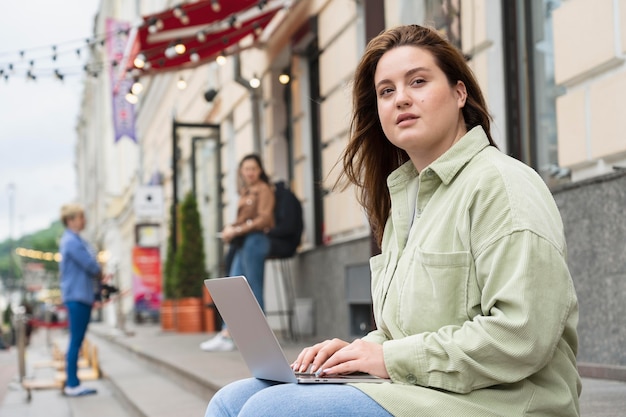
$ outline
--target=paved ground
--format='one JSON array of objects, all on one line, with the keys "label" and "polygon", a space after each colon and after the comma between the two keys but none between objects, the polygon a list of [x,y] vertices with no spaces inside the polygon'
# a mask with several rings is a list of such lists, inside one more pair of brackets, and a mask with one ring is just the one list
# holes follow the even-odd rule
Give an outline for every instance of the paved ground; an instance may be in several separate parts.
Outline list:
[{"label": "paved ground", "polygon": [[[19,380],[18,359],[18,352],[16,348],[0,351],[0,417],[113,417],[135,417],[123,407],[111,388],[109,382],[104,379],[93,381],[86,384],[99,390],[97,395],[80,398],[70,398],[63,396],[60,389],[43,389],[30,392],[30,402],[28,392],[24,390]],[[45,331],[41,330],[33,335],[30,345],[27,350],[26,359],[27,370],[24,381],[54,381],[56,372],[55,368],[47,368],[35,369],[34,364],[46,362],[51,359],[51,351],[47,342]]]},{"label": "paved ground", "polygon": [[[87,336],[99,347],[100,365],[104,378],[85,383],[99,390],[98,395],[81,398],[69,398],[62,396],[58,389],[32,391],[32,400],[28,402],[26,392],[22,389],[17,378],[17,358],[15,349],[0,352],[0,417],[98,417],[102,416],[133,417],[202,416],[206,405],[212,394],[224,384],[250,375],[238,352],[209,353],[200,351],[197,345],[211,335],[205,334],[183,334],[161,331],[157,325],[144,325],[130,328],[130,332],[122,333],[99,323],[93,323]],[[626,382],[584,378],[581,402],[581,415],[585,417],[617,417],[626,415]],[[33,369],[32,364],[50,357],[49,339],[62,345],[66,339],[65,331],[55,331],[50,338],[36,332],[28,350],[27,363],[27,378],[46,378],[45,370]],[[291,361],[302,347],[310,342],[295,343],[282,341],[286,356]]]}]

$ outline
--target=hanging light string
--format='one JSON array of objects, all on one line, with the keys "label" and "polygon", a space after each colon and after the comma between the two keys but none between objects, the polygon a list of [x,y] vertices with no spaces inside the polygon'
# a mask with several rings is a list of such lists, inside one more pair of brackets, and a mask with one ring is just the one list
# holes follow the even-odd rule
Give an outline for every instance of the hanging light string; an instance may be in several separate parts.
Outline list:
[{"label": "hanging light string", "polygon": [[[105,69],[117,65],[113,60],[106,62],[98,62],[93,60],[97,47],[104,47],[108,38],[114,36],[128,36],[128,30],[105,33],[91,38],[68,41],[47,46],[43,46],[7,52],[0,52],[0,79],[8,80],[15,77],[24,77],[28,80],[35,80],[41,77],[46,78],[51,77],[62,81],[67,77],[84,75],[97,76]],[[79,63],[71,64],[71,55],[75,55]],[[86,65],[82,60],[92,58]],[[47,49],[48,53],[42,52]]]},{"label": "hanging light string", "polygon": [[[127,36],[132,28],[105,33],[88,38],[77,39],[45,46],[41,46],[13,51],[0,52],[0,80],[8,81],[18,76],[34,81],[40,78],[52,78],[62,81],[67,77],[86,75],[97,78],[103,71],[115,68],[120,64],[116,60],[100,61],[94,59],[98,52],[96,48],[105,46],[108,39],[114,36]],[[250,25],[241,24],[256,14],[251,7],[239,13],[234,13],[219,21],[209,24],[190,37],[180,40],[180,44],[190,40],[197,40],[201,42],[201,46],[172,53],[168,52],[171,58],[185,53],[191,62],[196,62],[201,52],[221,42],[227,44],[229,40],[210,35],[232,28],[237,30],[229,32],[228,37],[235,37],[246,31],[253,31],[255,38],[272,17],[256,20]],[[186,25],[185,16],[190,12],[205,5],[200,2],[183,2],[173,8],[151,16],[150,20],[141,22],[136,28],[154,25],[156,29],[150,33],[158,32],[158,20],[173,15]],[[151,56],[162,52],[162,48],[142,51],[145,59],[149,60]],[[78,60],[88,59],[87,65],[82,62],[75,64],[68,63],[71,55],[75,55]],[[211,0],[212,9],[217,12],[221,11],[220,0]],[[258,10],[269,9],[267,0],[257,2]],[[129,70],[136,70],[129,77],[138,77],[136,66],[129,62]],[[290,8],[292,1],[281,0],[282,7]],[[228,52],[237,51],[241,48],[233,48],[227,51],[225,47],[218,59]],[[172,48],[177,47],[177,41],[170,44]]]}]

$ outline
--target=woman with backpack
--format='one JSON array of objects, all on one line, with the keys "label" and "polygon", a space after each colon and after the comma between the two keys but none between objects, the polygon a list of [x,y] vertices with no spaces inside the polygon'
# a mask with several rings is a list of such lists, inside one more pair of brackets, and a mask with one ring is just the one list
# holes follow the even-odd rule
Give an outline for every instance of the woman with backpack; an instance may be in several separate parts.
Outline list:
[{"label": "woman with backpack", "polygon": [[[270,250],[270,241],[267,233],[274,225],[274,212],[275,198],[273,189],[259,156],[255,154],[249,154],[242,159],[239,165],[239,181],[240,195],[235,222],[226,226],[221,233],[222,240],[231,246],[232,254],[232,261],[228,272],[229,276],[242,275],[246,277],[260,306],[264,308],[263,292],[264,276],[264,264]],[[201,349],[207,351],[227,351],[234,350],[235,346],[225,327],[220,333],[200,345]]]}]

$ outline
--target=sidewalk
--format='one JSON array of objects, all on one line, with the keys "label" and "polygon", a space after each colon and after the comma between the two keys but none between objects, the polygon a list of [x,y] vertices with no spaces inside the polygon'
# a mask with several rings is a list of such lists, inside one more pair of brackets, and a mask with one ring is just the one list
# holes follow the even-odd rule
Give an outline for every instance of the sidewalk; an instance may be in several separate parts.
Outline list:
[{"label": "sidewalk", "polygon": [[[204,352],[199,349],[199,343],[209,338],[209,334],[183,334],[172,332],[164,332],[156,325],[129,326],[127,335],[100,323],[91,323],[87,337],[98,347],[101,353],[100,364],[104,378],[86,384],[96,387],[99,391],[96,396],[81,398],[64,398],[59,391],[34,391],[31,403],[25,401],[25,393],[10,385],[0,410],[0,417],[57,417],[88,417],[111,416],[130,417],[203,416],[206,405],[213,393],[228,382],[251,376],[238,352]],[[623,416],[626,409],[626,382],[584,378],[581,402],[581,415],[587,417],[614,417]],[[312,341],[298,343],[281,341],[288,360],[293,360],[299,351]],[[28,351],[28,362],[45,353],[45,343],[41,345],[41,338],[34,338]],[[0,365],[8,363],[4,352],[0,350]],[[103,407],[118,407],[115,412],[104,412]],[[58,333],[55,337],[64,337],[64,333]]]},{"label": "sidewalk", "polygon": [[[60,389],[32,390],[30,402],[27,391],[21,386],[19,378],[18,357],[17,348],[13,347],[9,350],[0,350],[0,417],[112,417],[135,417],[123,408],[111,389],[109,383],[103,379],[84,383],[98,390],[97,395],[80,398],[71,398],[63,396]],[[51,355],[50,349],[47,343],[45,330],[40,329],[33,334],[26,353],[26,373],[25,380],[53,380],[56,371],[51,368],[35,369],[34,364],[41,363],[50,359]],[[52,332],[57,337],[63,337],[65,332],[60,330],[56,330]]]}]

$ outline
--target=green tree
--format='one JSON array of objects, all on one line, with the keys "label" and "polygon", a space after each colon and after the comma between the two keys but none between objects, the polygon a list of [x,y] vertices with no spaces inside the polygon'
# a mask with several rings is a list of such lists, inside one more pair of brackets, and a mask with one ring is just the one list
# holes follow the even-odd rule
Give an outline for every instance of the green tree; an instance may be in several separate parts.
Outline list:
[{"label": "green tree", "polygon": [[177,248],[174,260],[173,273],[176,284],[176,295],[179,297],[202,297],[202,286],[207,274],[205,268],[205,258],[202,228],[196,200],[190,191],[183,201],[180,208],[180,243]]},{"label": "green tree", "polygon": [[[59,249],[59,241],[64,229],[60,221],[55,221],[47,228],[31,234],[25,235],[15,240],[8,239],[0,243],[0,275],[5,281],[9,285],[15,284],[22,276],[21,265],[23,261],[29,261],[29,259],[22,260],[19,256],[15,254],[15,249],[20,248],[31,249],[42,252],[57,253]],[[41,262],[46,270],[53,273],[58,273],[58,263],[53,260],[37,259],[32,261]],[[6,280],[10,278],[15,282],[10,283]]]}]

